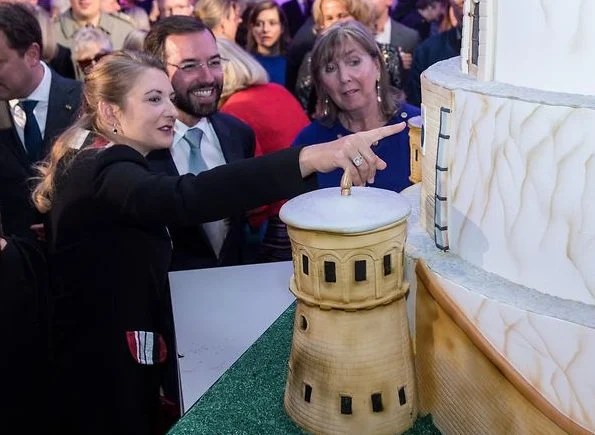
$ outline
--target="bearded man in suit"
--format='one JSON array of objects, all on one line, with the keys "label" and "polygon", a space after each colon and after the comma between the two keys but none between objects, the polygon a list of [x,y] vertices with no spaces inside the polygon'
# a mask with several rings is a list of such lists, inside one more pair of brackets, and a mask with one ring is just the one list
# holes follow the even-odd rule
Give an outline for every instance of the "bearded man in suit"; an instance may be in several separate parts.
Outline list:
[{"label": "bearded man in suit", "polygon": [[[174,127],[175,134],[172,148],[151,153],[148,158],[152,171],[176,175],[199,172],[240,159],[254,156],[255,138],[251,128],[234,117],[217,111],[219,101],[223,86],[223,74],[222,63],[226,60],[221,58],[212,32],[200,21],[192,17],[182,16],[171,16],[157,22],[145,39],[145,50],[162,60],[165,65],[176,95],[175,100],[179,115]],[[172,270],[181,270],[242,264],[245,216],[239,215],[189,228],[170,228],[173,246]]]},{"label": "bearded man in suit", "polygon": [[30,198],[30,178],[35,175],[33,165],[43,159],[49,153],[54,138],[73,121],[79,106],[81,97],[81,84],[73,80],[63,78],[53,71],[41,60],[42,42],[41,32],[38,22],[26,4],[0,3],[0,206],[2,210],[2,225],[6,234],[27,237],[35,237],[29,228],[34,224],[40,224],[42,218],[35,211]]}]

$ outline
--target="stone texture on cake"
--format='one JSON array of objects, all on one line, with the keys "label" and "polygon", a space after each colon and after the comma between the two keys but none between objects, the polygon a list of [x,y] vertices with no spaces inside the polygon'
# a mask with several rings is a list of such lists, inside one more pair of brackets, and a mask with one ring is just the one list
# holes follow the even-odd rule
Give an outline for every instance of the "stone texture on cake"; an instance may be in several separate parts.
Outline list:
[{"label": "stone texture on cake", "polygon": [[[433,66],[423,74],[423,101],[426,120],[423,165],[422,222],[428,232],[434,236],[438,245],[444,245],[467,261],[510,280],[548,294],[591,304],[595,302],[595,216],[595,97],[570,95],[525,89],[494,82],[481,82],[460,72],[457,58]],[[443,110],[448,110],[446,122]]]}]

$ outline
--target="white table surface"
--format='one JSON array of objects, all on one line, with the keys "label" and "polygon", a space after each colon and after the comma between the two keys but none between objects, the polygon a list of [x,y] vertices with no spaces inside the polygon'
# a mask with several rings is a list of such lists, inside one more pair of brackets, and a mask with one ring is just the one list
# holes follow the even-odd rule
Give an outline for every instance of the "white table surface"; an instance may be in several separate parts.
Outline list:
[{"label": "white table surface", "polygon": [[178,353],[184,357],[178,358],[180,374],[182,401],[182,411],[185,413],[285,310],[295,299],[289,288],[289,280],[293,270],[291,261],[265,264],[196,270],[170,273],[171,294]]}]

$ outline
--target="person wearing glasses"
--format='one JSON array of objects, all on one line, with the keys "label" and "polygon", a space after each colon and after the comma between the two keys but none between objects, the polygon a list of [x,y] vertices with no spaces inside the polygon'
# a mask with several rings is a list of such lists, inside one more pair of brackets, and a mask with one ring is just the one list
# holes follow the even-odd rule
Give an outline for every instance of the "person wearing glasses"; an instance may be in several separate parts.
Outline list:
[{"label": "person wearing glasses", "polygon": [[85,77],[103,56],[112,52],[112,45],[110,40],[104,32],[92,27],[85,27],[80,29],[74,34],[73,39],[72,54],[75,66],[76,79],[83,81]]},{"label": "person wearing glasses", "polygon": [[[191,156],[193,147],[199,147],[205,169],[209,169],[254,156],[255,148],[255,136],[251,127],[232,116],[217,111],[222,92],[224,79],[223,64],[228,60],[221,57],[213,35],[203,22],[192,17],[182,16],[172,16],[157,22],[145,39],[145,51],[160,59],[164,64],[176,95],[175,104],[178,110],[178,116],[174,126],[175,134],[172,148],[151,153],[148,157],[152,170],[172,175],[181,175],[196,171]],[[191,227],[170,227],[174,245],[172,270],[180,270],[241,264],[244,245],[243,230],[246,218],[242,213],[221,220]]]}]

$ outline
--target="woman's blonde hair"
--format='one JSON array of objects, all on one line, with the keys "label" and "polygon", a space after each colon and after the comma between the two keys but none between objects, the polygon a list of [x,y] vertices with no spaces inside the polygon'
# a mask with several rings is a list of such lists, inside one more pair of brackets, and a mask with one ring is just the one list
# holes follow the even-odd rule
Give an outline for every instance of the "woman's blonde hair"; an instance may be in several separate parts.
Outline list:
[{"label": "woman's blonde hair", "polygon": [[[374,8],[371,3],[371,0],[335,0],[344,3],[348,12],[354,19],[370,29],[374,29],[376,16],[375,15]],[[322,11],[322,3],[328,0],[314,0],[312,7],[312,14],[314,21],[314,27],[317,32],[322,32],[323,30],[324,17]]]},{"label": "woman's blonde hair", "polygon": [[222,58],[229,59],[223,64],[224,78],[224,84],[221,98],[220,105],[224,103],[227,99],[237,91],[257,85],[265,84],[269,82],[269,78],[266,71],[255,58],[235,43],[224,38],[217,38],[217,44],[219,52]]},{"label": "woman's blonde hair", "polygon": [[154,68],[165,72],[165,68],[160,61],[149,55],[141,52],[127,51],[117,51],[102,58],[89,74],[85,76],[82,102],[77,121],[57,138],[45,160],[36,166],[39,182],[31,195],[36,208],[44,214],[51,209],[55,185],[55,176],[58,165],[65,170],[77,152],[71,146],[80,135],[81,129],[103,136],[108,127],[103,124],[99,117],[98,109],[100,101],[112,104],[124,109],[126,97],[142,73],[148,69]]},{"label": "woman's blonde hair", "polygon": [[345,43],[351,41],[362,47],[378,64],[380,75],[378,81],[379,96],[381,100],[379,103],[381,115],[388,120],[393,116],[403,99],[402,92],[391,86],[388,72],[385,60],[371,32],[359,22],[351,20],[346,22],[336,23],[319,36],[312,51],[311,62],[312,79],[314,83],[317,95],[317,110],[316,117],[321,119],[321,123],[332,126],[341,110],[329,97],[328,92],[322,83],[322,72],[327,64],[334,61],[338,55],[342,54]]},{"label": "woman's blonde hair", "polygon": [[239,3],[235,0],[199,0],[196,4],[194,11],[195,16],[201,20],[209,29],[213,30],[221,21],[225,17],[229,17],[231,10]]},{"label": "woman's blonde hair", "polygon": [[49,62],[54,58],[58,50],[56,39],[54,33],[54,27],[50,15],[42,8],[38,6],[30,7],[40,26],[42,38],[42,51],[41,56],[44,61]]}]

